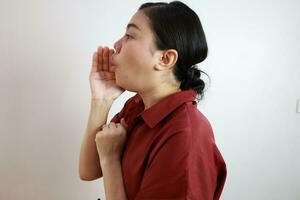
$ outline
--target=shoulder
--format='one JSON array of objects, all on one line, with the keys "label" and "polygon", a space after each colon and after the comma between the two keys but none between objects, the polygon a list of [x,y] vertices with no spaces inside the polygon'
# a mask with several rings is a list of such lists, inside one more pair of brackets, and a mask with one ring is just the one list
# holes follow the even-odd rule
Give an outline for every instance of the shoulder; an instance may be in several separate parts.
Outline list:
[{"label": "shoulder", "polygon": [[169,124],[169,126],[178,129],[182,129],[190,131],[193,131],[201,129],[205,129],[212,130],[211,124],[207,117],[197,108],[197,104],[193,104],[191,101],[190,103],[186,103],[181,106],[173,112],[171,114],[168,118],[167,121]]},{"label": "shoulder", "polygon": [[190,146],[188,148],[193,148],[196,146],[200,145],[204,148],[210,148],[215,143],[215,139],[213,131],[211,124],[207,118],[202,112],[197,109],[197,104],[185,103],[173,112],[167,117],[162,129],[166,133],[164,133],[167,138],[178,133],[183,134],[183,139],[184,138],[183,142],[190,144],[195,144]]}]

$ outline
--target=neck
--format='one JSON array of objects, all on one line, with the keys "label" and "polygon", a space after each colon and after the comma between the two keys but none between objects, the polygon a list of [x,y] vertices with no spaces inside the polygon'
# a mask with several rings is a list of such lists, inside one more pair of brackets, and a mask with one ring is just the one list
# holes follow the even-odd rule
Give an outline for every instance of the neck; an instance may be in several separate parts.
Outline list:
[{"label": "neck", "polygon": [[139,92],[139,94],[141,97],[143,101],[144,105],[144,110],[148,109],[150,107],[161,100],[165,97],[170,95],[171,94],[181,91],[180,88],[176,87],[167,86],[167,85],[162,84],[157,87],[147,91]]}]

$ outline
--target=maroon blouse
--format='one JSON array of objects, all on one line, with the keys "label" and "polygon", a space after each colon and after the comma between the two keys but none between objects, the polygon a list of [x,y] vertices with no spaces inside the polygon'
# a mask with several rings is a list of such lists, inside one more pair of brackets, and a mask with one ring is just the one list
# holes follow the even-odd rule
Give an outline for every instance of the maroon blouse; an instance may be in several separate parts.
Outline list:
[{"label": "maroon blouse", "polygon": [[219,199],[225,183],[227,172],[226,165],[221,154],[216,145],[212,128],[208,120],[197,108],[197,104],[195,100],[196,93],[192,90],[185,90],[170,95],[164,98],[149,108],[144,111],[144,105],[141,97],[137,94],[126,101],[124,108],[112,118],[112,122],[119,123],[123,116],[128,126],[127,134],[128,138],[122,156],[122,171],[125,189],[128,200],[134,200],[145,199],[150,200],[167,199],[182,200],[186,199],[195,200],[217,200]]}]

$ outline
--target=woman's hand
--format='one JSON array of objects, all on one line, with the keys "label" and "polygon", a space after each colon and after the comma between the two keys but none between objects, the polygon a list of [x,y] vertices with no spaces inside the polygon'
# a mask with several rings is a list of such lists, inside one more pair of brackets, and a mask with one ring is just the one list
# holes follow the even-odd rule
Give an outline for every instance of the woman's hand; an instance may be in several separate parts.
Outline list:
[{"label": "woman's hand", "polygon": [[92,95],[92,99],[103,99],[114,100],[121,95],[124,91],[124,89],[116,85],[115,78],[115,73],[113,68],[112,67],[111,63],[112,55],[114,54],[114,50],[107,47],[102,47],[100,46],[97,51],[93,54],[93,57],[92,66],[89,78],[90,82],[90,86]]},{"label": "woman's hand", "polygon": [[102,126],[102,130],[97,133],[95,139],[96,145],[100,160],[100,163],[108,161],[120,161],[122,152],[126,141],[127,135],[126,136],[128,126],[126,124],[124,119],[122,117],[121,122],[122,123],[117,123],[111,122],[110,124],[106,125],[106,124]]}]

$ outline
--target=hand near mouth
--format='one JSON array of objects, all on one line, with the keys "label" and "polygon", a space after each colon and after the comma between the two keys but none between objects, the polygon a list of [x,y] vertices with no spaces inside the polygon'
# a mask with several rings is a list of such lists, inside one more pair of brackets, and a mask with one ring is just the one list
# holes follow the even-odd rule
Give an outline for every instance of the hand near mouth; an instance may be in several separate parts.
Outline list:
[{"label": "hand near mouth", "polygon": [[90,84],[92,96],[92,99],[97,99],[114,100],[118,98],[124,91],[124,89],[116,85],[114,69],[111,66],[111,60],[113,53],[114,55],[114,50],[107,47],[105,47],[99,46],[96,52],[94,52],[93,57],[92,66],[89,79],[90,80]]}]

